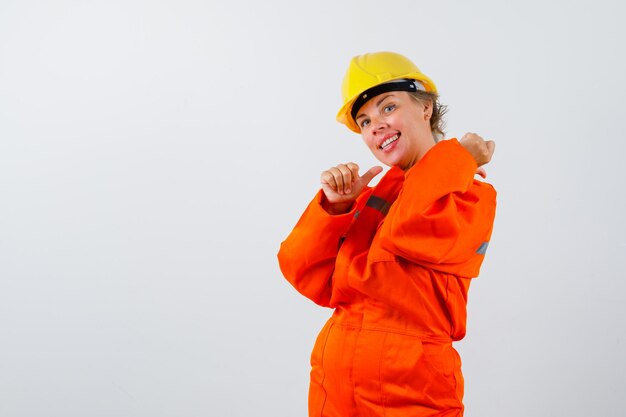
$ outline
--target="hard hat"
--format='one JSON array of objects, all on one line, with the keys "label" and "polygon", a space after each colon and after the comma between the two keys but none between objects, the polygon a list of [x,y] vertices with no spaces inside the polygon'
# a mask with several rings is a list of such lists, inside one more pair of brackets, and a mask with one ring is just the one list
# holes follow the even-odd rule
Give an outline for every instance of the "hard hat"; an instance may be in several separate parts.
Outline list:
[{"label": "hard hat", "polygon": [[[361,106],[372,97],[387,91],[412,91],[416,89],[437,93],[436,85],[426,75],[422,73],[416,65],[407,58],[397,53],[389,52],[377,52],[356,56],[351,61],[342,84],[342,94],[343,104],[336,117],[339,122],[345,124],[348,128],[356,133],[360,133],[360,129],[354,120],[353,107],[358,100],[357,107]],[[369,91],[371,88],[390,83],[381,89]],[[403,84],[398,80],[405,80],[410,84]],[[409,83],[416,79],[417,83]]]}]

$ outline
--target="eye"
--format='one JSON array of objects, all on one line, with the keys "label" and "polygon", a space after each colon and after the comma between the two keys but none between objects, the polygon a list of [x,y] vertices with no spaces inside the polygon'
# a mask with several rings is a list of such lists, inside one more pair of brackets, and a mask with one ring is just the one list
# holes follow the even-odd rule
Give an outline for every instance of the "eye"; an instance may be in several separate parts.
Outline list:
[{"label": "eye", "polygon": [[388,113],[392,111],[396,108],[395,104],[388,104],[383,108],[383,112]]},{"label": "eye", "polygon": [[370,122],[368,119],[365,119],[361,121],[360,126],[362,128],[364,128],[368,126]]}]

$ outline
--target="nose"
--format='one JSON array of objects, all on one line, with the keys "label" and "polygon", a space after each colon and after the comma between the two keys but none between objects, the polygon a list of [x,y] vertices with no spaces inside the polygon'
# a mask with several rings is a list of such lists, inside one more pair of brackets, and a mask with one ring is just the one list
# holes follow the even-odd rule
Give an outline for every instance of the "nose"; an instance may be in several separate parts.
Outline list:
[{"label": "nose", "polygon": [[372,130],[375,134],[385,129],[388,125],[384,118],[376,116],[371,119]]}]

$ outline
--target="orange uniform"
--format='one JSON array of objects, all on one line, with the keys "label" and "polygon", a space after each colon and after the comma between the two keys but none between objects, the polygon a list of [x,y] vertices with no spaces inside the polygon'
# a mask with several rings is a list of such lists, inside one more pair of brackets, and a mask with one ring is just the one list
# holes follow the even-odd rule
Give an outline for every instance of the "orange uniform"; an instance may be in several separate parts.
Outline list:
[{"label": "orange uniform", "polygon": [[477,276],[491,235],[496,203],[496,193],[492,186],[474,179],[477,166],[471,155],[454,139],[437,143],[422,159],[407,171],[392,167],[374,188],[366,188],[357,199],[349,213],[331,216],[321,207],[322,191],[314,198],[287,239],[282,243],[278,256],[282,273],[298,291],[320,305],[334,308],[334,312],[318,336],[311,358],[312,365],[309,398],[309,417],[382,417],[459,416],[463,414],[463,382],[460,359],[451,342],[464,338],[466,330],[466,303],[470,279]]}]

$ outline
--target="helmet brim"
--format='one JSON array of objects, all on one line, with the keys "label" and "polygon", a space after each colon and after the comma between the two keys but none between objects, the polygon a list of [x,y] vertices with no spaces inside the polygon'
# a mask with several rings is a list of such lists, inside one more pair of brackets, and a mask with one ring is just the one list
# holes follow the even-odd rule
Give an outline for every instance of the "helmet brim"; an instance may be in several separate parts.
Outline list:
[{"label": "helmet brim", "polygon": [[[359,127],[351,116],[351,109],[357,99],[365,90],[355,94],[341,107],[336,116],[337,121],[347,126],[352,131],[358,134],[362,133],[361,132]],[[381,84],[401,79],[413,79],[421,82],[427,92],[431,92],[436,93],[437,91],[436,86],[430,78],[421,73],[413,72],[415,73],[404,74],[400,76],[390,78],[382,82],[370,87],[371,88]]]}]

